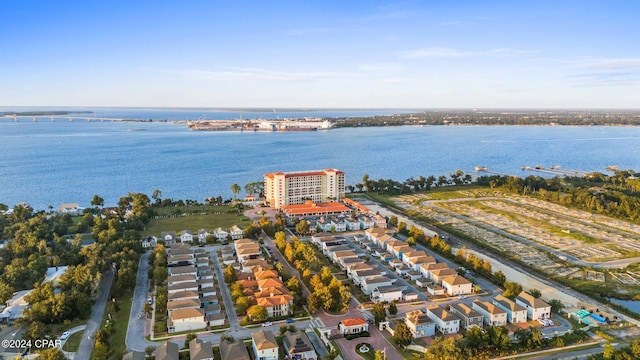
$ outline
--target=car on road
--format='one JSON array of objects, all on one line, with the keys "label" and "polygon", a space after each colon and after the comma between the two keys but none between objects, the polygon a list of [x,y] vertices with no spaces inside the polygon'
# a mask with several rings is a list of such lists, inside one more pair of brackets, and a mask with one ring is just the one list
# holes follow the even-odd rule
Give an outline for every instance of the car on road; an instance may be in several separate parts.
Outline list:
[{"label": "car on road", "polygon": [[150,303],[150,306],[153,302],[153,301],[152,297],[148,297],[147,301],[149,305]]},{"label": "car on road", "polygon": [[267,327],[272,325],[272,322],[268,321],[261,324],[263,325],[260,326],[264,327]]},{"label": "car on road", "polygon": [[67,331],[66,331],[62,333],[60,337],[60,340],[65,340],[69,337],[70,333]]},{"label": "car on road", "polygon": [[296,320],[290,318],[286,320],[286,323],[294,323],[295,321]]}]

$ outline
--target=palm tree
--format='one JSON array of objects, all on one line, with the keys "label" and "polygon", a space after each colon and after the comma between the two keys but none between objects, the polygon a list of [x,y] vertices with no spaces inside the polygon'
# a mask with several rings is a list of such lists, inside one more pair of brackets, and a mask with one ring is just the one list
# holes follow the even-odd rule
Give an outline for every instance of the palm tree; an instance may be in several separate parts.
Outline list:
[{"label": "palm tree", "polygon": [[235,183],[231,185],[231,191],[233,192],[234,196],[234,203],[236,200],[236,195],[241,191],[241,187],[237,184]]}]

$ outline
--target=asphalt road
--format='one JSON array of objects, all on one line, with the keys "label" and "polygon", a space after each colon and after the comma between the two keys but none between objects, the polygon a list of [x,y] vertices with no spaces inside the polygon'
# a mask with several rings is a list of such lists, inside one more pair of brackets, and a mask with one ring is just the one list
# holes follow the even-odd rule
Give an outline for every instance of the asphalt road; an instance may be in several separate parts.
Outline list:
[{"label": "asphalt road", "polygon": [[224,281],[224,278],[221,265],[218,259],[217,254],[215,249],[211,253],[211,257],[214,265],[214,269],[218,282],[225,306],[225,309],[230,326],[229,330],[231,333],[241,329],[235,310],[228,286]]},{"label": "asphalt road", "polygon": [[148,274],[149,266],[148,262],[149,252],[147,252],[140,258],[136,284],[134,292],[125,342],[127,350],[144,351],[149,346],[156,346],[157,344],[146,340],[145,335],[145,330],[147,322],[146,316],[140,317],[138,316],[144,312],[144,305],[147,301],[148,287]]},{"label": "asphalt road", "polygon": [[97,298],[86,326],[85,331],[75,356],[78,359],[89,359],[94,347],[94,336],[100,325],[105,309],[107,301],[109,298],[110,291],[114,278],[114,272],[113,268],[111,268],[104,273],[99,289]]}]

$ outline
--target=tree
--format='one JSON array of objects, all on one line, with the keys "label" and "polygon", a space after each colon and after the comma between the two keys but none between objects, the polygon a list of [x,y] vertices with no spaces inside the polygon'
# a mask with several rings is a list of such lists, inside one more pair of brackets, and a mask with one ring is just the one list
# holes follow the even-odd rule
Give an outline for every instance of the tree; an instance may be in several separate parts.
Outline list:
[{"label": "tree", "polygon": [[362,181],[364,188],[365,192],[369,192],[370,190],[370,185],[371,185],[369,180],[369,176],[368,174],[364,174]]},{"label": "tree", "polygon": [[398,224],[398,217],[395,215],[391,215],[389,219],[388,224],[389,225],[393,227],[396,227]]},{"label": "tree", "polygon": [[309,221],[303,219],[298,222],[295,227],[297,233],[300,234],[305,235],[309,233],[310,231],[310,225]]},{"label": "tree", "polygon": [[381,322],[385,320],[386,318],[386,311],[383,304],[381,303],[375,303],[372,309],[372,313],[374,316],[374,321],[376,326]]},{"label": "tree", "polygon": [[410,330],[407,326],[405,322],[400,322],[396,325],[396,329],[393,338],[396,343],[402,346],[405,346],[410,344],[412,340],[413,336]]},{"label": "tree", "polygon": [[104,206],[104,199],[99,196],[98,194],[94,195],[90,203],[93,206],[100,207]]},{"label": "tree", "polygon": [[489,337],[487,333],[481,328],[476,326],[474,326],[468,329],[464,337],[465,348],[475,350],[475,351],[483,349],[487,347],[489,343]]},{"label": "tree", "polygon": [[51,347],[53,348],[48,348],[44,350],[39,351],[40,355],[38,359],[43,360],[65,360],[66,358],[64,354],[60,348],[56,347]]},{"label": "tree", "polygon": [[431,343],[424,355],[424,360],[460,360],[465,358],[463,355],[463,351],[458,340],[453,337],[447,338],[443,337],[439,337]]},{"label": "tree", "polygon": [[493,274],[494,282],[499,286],[503,286],[506,281],[506,277],[502,271],[500,269]]},{"label": "tree", "polygon": [[606,360],[612,359],[615,353],[615,349],[611,343],[610,342],[606,342],[604,346],[603,353],[603,359],[607,359]]},{"label": "tree", "polygon": [[236,195],[241,191],[241,187],[237,184],[235,183],[231,185],[231,191],[233,192],[234,196],[234,203],[236,200]]},{"label": "tree", "polygon": [[249,299],[245,296],[241,296],[236,299],[235,306],[237,313],[241,314],[245,314],[250,305],[250,303]]},{"label": "tree", "polygon": [[260,305],[255,305],[249,309],[249,316],[251,320],[259,322],[264,321],[268,318],[268,314],[267,310],[264,306]]},{"label": "tree", "polygon": [[160,205],[162,201],[162,193],[159,189],[155,189],[152,194],[152,199],[154,199],[156,205]]},{"label": "tree", "polygon": [[407,245],[412,246],[412,247],[416,245],[416,241],[414,237],[408,237],[407,240]]},{"label": "tree", "polygon": [[284,335],[287,331],[288,329],[287,325],[284,324],[280,326],[279,331],[280,335]]},{"label": "tree", "polygon": [[236,273],[235,270],[232,265],[228,265],[224,270],[223,276],[224,278],[224,282],[228,284],[234,283],[237,279]]},{"label": "tree", "polygon": [[395,301],[392,301],[389,305],[389,306],[388,310],[390,315],[396,315],[398,312],[397,306]]},{"label": "tree", "polygon": [[512,300],[522,292],[522,287],[523,286],[518,283],[514,282],[505,281],[504,286],[504,291],[503,296],[512,299]]},{"label": "tree", "polygon": [[378,350],[377,349],[374,353],[374,360],[384,360],[384,355],[382,351]]},{"label": "tree", "polygon": [[535,288],[531,288],[529,291],[529,293],[532,297],[536,298],[540,298],[541,296],[541,291]]}]

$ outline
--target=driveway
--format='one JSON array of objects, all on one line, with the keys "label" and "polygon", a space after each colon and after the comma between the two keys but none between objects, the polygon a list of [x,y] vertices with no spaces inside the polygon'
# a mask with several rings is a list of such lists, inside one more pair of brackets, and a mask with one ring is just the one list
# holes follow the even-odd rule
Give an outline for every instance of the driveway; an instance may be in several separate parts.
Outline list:
[{"label": "driveway", "polygon": [[75,357],[79,359],[89,359],[94,347],[94,336],[100,325],[102,320],[108,298],[109,298],[110,289],[114,278],[114,269],[110,267],[103,275],[96,301],[92,309],[91,315],[87,323],[86,328]]},{"label": "driveway", "polygon": [[148,335],[149,323],[153,320],[147,320],[146,316],[138,316],[144,313],[144,305],[147,301],[149,284],[148,279],[148,274],[149,266],[148,262],[149,252],[143,254],[139,262],[136,285],[134,292],[126,337],[125,342],[128,350],[143,351],[149,346],[157,346],[158,344],[146,340],[145,336]]}]

